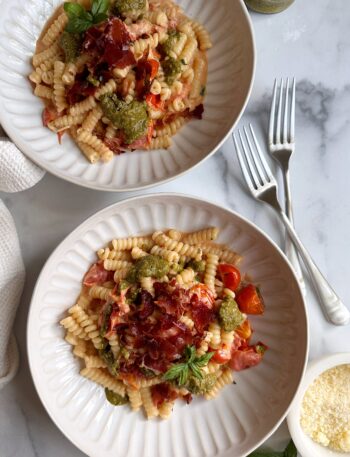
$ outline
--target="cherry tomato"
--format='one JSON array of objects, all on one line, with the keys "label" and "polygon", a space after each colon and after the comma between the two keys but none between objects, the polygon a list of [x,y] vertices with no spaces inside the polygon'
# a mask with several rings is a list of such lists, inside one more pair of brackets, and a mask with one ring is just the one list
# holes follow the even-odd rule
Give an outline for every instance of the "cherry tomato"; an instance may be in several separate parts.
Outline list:
[{"label": "cherry tomato", "polygon": [[159,63],[157,60],[153,59],[149,59],[147,62],[148,68],[150,75],[150,80],[153,80],[156,76],[158,72],[159,67]]},{"label": "cherry tomato", "polygon": [[242,313],[258,315],[263,313],[265,308],[263,299],[259,293],[257,288],[253,284],[249,284],[236,293],[236,301]]},{"label": "cherry tomato", "polygon": [[252,329],[250,323],[248,319],[246,319],[235,331],[240,337],[246,340],[247,340],[251,337],[252,333]]},{"label": "cherry tomato", "polygon": [[157,109],[158,109],[162,110],[164,106],[164,101],[161,100],[160,95],[151,94],[151,93],[146,95],[146,103]]},{"label": "cherry tomato", "polygon": [[222,364],[227,363],[231,358],[231,349],[226,346],[228,345],[223,344],[222,346],[217,349],[211,359],[213,361],[217,363]]},{"label": "cherry tomato", "polygon": [[241,276],[240,272],[237,268],[230,264],[219,264],[218,269],[219,274],[223,283],[224,283],[224,287],[234,291],[237,289],[241,281]]}]

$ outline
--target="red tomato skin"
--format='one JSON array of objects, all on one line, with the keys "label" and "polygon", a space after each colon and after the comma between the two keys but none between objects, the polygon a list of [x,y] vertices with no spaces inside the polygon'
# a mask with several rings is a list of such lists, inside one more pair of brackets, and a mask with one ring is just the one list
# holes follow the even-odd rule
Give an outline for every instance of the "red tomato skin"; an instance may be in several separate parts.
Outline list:
[{"label": "red tomato skin", "polygon": [[216,350],[210,350],[210,352],[215,351],[214,355],[212,356],[211,360],[219,364],[224,364],[228,362],[231,358],[231,351],[225,344]]},{"label": "red tomato skin", "polygon": [[250,323],[248,319],[246,319],[235,331],[240,337],[248,341],[252,334],[252,328]]},{"label": "red tomato skin", "polygon": [[225,287],[230,289],[230,290],[234,291],[239,287],[241,280],[241,276],[240,272],[237,268],[230,264],[219,264],[218,268],[218,272],[221,277],[221,279],[223,282]]},{"label": "red tomato skin", "polygon": [[236,301],[242,313],[257,315],[263,314],[265,306],[264,305],[263,298],[259,295],[256,287],[252,284],[248,284],[248,285],[244,287],[236,293]]},{"label": "red tomato skin", "polygon": [[146,95],[146,103],[151,106],[152,106],[157,109],[162,110],[163,110],[164,106],[164,101],[161,100],[159,95],[151,94],[151,93]]}]

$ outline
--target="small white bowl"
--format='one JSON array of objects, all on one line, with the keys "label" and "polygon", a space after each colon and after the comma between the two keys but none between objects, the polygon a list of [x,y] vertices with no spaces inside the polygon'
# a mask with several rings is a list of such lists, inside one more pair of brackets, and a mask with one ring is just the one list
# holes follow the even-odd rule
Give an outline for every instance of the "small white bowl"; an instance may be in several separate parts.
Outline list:
[{"label": "small white bowl", "polygon": [[309,366],[306,372],[303,380],[296,395],[289,413],[287,417],[287,422],[291,436],[299,452],[302,457],[350,457],[350,453],[338,452],[322,446],[313,441],[303,430],[300,423],[300,415],[302,402],[307,389],[314,380],[324,372],[336,366],[346,364],[350,364],[350,353],[336,353],[319,359],[312,362]]}]

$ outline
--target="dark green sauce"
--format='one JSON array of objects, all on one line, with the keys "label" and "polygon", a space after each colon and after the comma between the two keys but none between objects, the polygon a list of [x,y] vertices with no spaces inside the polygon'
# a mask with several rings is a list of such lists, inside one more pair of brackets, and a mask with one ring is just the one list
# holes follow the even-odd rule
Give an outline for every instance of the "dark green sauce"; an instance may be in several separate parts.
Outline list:
[{"label": "dark green sauce", "polygon": [[128,399],[125,397],[123,397],[120,395],[107,388],[105,388],[105,394],[107,399],[112,405],[116,406],[123,405],[127,403],[128,403]]},{"label": "dark green sauce", "polygon": [[60,39],[60,45],[65,55],[65,61],[68,62],[72,62],[76,60],[80,53],[81,41],[81,36],[78,34],[69,33],[65,31],[62,35]]},{"label": "dark green sauce", "polygon": [[182,65],[180,61],[175,59],[171,57],[166,58],[162,63],[162,67],[164,71],[166,81],[170,86],[174,82],[178,74],[180,74],[182,69]]},{"label": "dark green sauce", "polygon": [[240,311],[236,302],[232,297],[226,296],[221,304],[219,312],[219,318],[221,327],[227,332],[234,330],[242,324],[244,320],[244,316]]},{"label": "dark green sauce", "polygon": [[136,140],[147,134],[149,124],[149,120],[146,105],[144,102],[140,102],[135,100],[128,104],[124,101],[120,100],[116,94],[105,94],[100,98],[101,106],[105,116],[112,121],[113,125],[124,132],[126,144],[130,144]]},{"label": "dark green sauce", "polygon": [[170,266],[167,261],[160,257],[151,255],[148,255],[138,260],[128,273],[127,280],[131,282],[135,282],[139,281],[143,277],[151,277],[159,279],[166,275],[170,271]]},{"label": "dark green sauce", "polygon": [[133,11],[137,11],[141,13],[146,10],[146,0],[116,0],[112,8],[113,13],[121,15],[127,14],[129,12]]}]

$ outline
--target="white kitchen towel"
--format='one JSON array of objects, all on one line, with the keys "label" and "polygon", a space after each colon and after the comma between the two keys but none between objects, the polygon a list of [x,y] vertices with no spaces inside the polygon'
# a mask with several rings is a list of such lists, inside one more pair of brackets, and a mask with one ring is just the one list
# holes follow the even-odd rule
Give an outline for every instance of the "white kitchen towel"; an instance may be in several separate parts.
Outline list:
[{"label": "white kitchen towel", "polygon": [[[16,229],[12,216],[0,199],[0,390],[15,376],[18,366],[18,351],[16,341],[12,331],[13,324],[16,312],[23,289],[25,278],[25,271]],[[20,152],[16,146],[5,137],[0,126],[0,190],[6,192],[18,192],[30,188],[43,178],[45,172],[35,165]]]},{"label": "white kitchen towel", "polygon": [[18,148],[7,138],[1,135],[2,132],[0,127],[0,191],[9,192],[18,192],[29,188],[35,185],[39,181],[41,180],[45,173],[43,170],[38,167],[20,152]]}]

